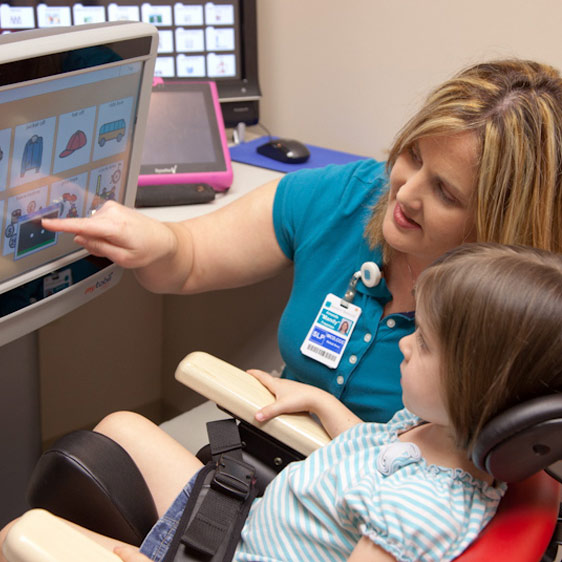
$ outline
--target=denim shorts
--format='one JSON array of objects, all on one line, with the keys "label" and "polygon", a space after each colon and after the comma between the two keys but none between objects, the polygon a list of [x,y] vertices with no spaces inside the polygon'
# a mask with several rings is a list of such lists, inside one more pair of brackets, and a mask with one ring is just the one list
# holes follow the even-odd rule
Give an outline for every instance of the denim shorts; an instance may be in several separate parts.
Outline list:
[{"label": "denim shorts", "polygon": [[185,486],[165,513],[155,524],[144,540],[139,551],[155,562],[161,562],[166,554],[185,508],[198,474],[197,472]]}]

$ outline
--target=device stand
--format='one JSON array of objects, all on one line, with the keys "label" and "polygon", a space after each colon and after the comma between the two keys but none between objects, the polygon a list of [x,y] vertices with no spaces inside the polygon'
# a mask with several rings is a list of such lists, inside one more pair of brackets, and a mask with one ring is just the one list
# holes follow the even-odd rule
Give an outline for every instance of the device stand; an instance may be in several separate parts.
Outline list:
[{"label": "device stand", "polygon": [[31,473],[41,453],[40,398],[37,332],[32,332],[0,348],[0,380],[1,384],[0,401],[0,449],[2,453],[0,459],[0,528],[16,517],[20,516],[28,507],[25,500],[26,490]]}]

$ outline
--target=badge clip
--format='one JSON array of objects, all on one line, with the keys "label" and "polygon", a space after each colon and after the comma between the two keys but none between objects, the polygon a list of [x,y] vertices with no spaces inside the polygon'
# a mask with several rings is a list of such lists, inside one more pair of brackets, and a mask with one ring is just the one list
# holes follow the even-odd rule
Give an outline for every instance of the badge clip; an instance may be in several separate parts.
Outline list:
[{"label": "badge clip", "polygon": [[355,296],[357,284],[360,278],[364,285],[369,288],[377,286],[380,282],[382,276],[379,267],[373,262],[364,262],[362,265],[360,270],[354,273],[350,281],[341,304],[346,308],[353,300]]}]

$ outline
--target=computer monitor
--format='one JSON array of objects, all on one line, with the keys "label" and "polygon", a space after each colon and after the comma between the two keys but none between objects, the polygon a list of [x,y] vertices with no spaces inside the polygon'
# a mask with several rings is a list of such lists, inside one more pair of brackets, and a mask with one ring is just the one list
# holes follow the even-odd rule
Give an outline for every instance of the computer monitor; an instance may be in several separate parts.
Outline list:
[{"label": "computer monitor", "polygon": [[3,35],[0,39],[0,346],[65,313],[116,283],[121,272],[110,262],[87,257],[87,253],[73,241],[72,235],[47,231],[41,227],[41,217],[86,217],[96,211],[106,200],[114,200],[130,206],[134,204],[158,41],[157,31],[152,25],[132,22],[118,22],[61,28],[42,29]]},{"label": "computer monitor", "polygon": [[5,32],[33,28],[50,28],[62,25],[77,25],[94,22],[131,20],[151,23],[158,28],[160,36],[155,74],[165,80],[214,80],[217,84],[225,125],[230,128],[241,122],[252,125],[259,121],[259,99],[261,95],[258,78],[256,0],[150,0],[89,0],[85,2],[78,0],[0,0],[0,29]]}]

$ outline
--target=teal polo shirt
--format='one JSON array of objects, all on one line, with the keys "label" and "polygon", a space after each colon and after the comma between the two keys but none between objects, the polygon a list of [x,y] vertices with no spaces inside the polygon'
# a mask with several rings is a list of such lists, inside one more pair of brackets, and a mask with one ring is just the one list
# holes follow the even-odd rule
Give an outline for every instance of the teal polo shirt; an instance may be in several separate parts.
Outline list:
[{"label": "teal polo shirt", "polygon": [[385,164],[369,159],[341,166],[331,166],[321,169],[303,170],[286,175],[278,185],[273,208],[273,221],[277,240],[283,252],[294,264],[293,288],[280,322],[278,336],[280,351],[285,362],[283,377],[320,387],[336,396],[364,421],[387,422],[402,406],[399,366],[403,358],[398,346],[398,340],[414,331],[414,316],[412,312],[396,313],[383,318],[384,305],[392,298],[383,278],[377,287],[368,288],[359,280],[353,303],[361,307],[362,312],[337,369],[332,369],[302,354],[300,348],[328,293],[343,297],[352,276],[365,261],[373,261],[382,267],[381,249],[371,250],[364,236],[365,227],[374,205],[387,186]]}]

